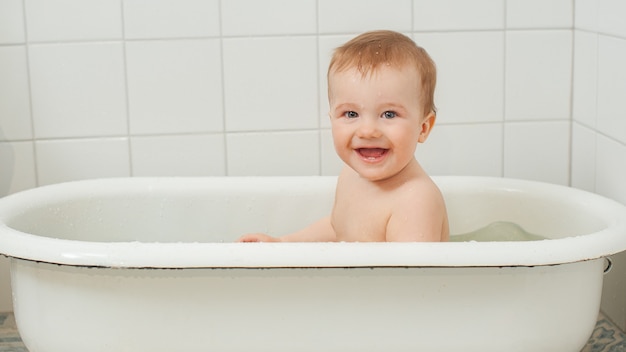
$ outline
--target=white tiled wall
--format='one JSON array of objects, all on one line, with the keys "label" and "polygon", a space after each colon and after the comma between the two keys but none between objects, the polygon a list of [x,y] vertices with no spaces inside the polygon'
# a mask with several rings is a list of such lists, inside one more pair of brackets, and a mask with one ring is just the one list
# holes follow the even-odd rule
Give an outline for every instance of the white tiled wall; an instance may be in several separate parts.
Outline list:
[{"label": "white tiled wall", "polygon": [[568,120],[570,116],[570,102],[572,66],[572,35],[571,30],[516,30],[507,32],[506,47],[505,120],[530,121]]},{"label": "white tiled wall", "polygon": [[[132,41],[125,45],[126,61],[126,80],[128,92],[128,124],[131,135],[222,132],[224,127],[221,60],[219,39],[182,39],[175,40]],[[121,70],[119,78],[125,77]],[[124,97],[120,102],[125,102]]]},{"label": "white tiled wall", "polygon": [[572,26],[574,5],[572,0],[506,0],[506,19],[508,28],[522,29],[543,28],[565,28],[570,29]]},{"label": "white tiled wall", "polygon": [[[619,0],[575,0],[575,8],[573,96],[572,111],[571,184],[576,187],[596,192],[626,204],[626,69],[623,64],[626,60],[626,23],[623,19],[626,14],[626,2]],[[622,329],[626,328],[626,254],[621,254],[613,257],[616,270],[611,271],[605,278],[602,307]]]},{"label": "white tiled wall", "polygon": [[[119,17],[119,6],[123,7],[123,17],[124,39],[149,39],[209,37],[218,37],[220,33],[220,0],[152,0],[148,2],[144,0],[126,0],[122,1],[107,1],[117,8]],[[232,3],[235,1],[225,1],[225,3]]]},{"label": "white tiled wall", "polygon": [[[555,159],[568,160],[572,53],[572,1],[524,1],[484,0],[466,1],[384,0],[310,0],[297,2],[281,0],[186,1],[90,0],[24,0],[2,2],[1,15],[6,17],[0,37],[0,75],[2,138],[4,157],[0,195],[51,183],[99,176],[218,175],[284,175],[335,174],[340,166],[329,143],[325,75],[331,49],[364,30],[384,28],[405,32],[429,50],[439,66],[439,87],[436,98],[439,109],[438,127],[432,135],[433,143],[422,146],[418,152],[432,174],[458,173],[534,178],[568,184],[570,164],[540,161],[516,150],[518,143],[526,140],[511,123],[527,122],[526,129],[554,131],[566,137],[534,139],[534,151],[545,147]],[[28,160],[35,175],[27,179],[11,176],[21,171],[16,160]],[[479,143],[463,130],[482,136]],[[464,138],[446,138],[462,134]],[[100,159],[88,156],[96,152]]]},{"label": "white tiled wall", "polygon": [[415,33],[415,40],[426,48],[436,62],[439,69],[436,96],[436,104],[438,108],[438,124],[459,124],[493,122],[503,122],[505,62],[504,58],[505,36],[504,31],[500,31],[445,32]]},{"label": "white tiled wall", "polygon": [[30,97],[35,139],[79,137],[95,137],[127,134],[126,95],[124,73],[123,44],[118,42],[89,42],[87,43],[60,43],[31,45],[27,46],[28,58]]},{"label": "white tiled wall", "polygon": [[[626,147],[626,70],[622,64],[626,58],[626,6],[619,0],[155,0],[1,0],[0,5],[0,196],[42,185],[71,180],[111,176],[304,175],[336,174],[342,166],[333,149],[327,114],[326,69],[332,49],[361,32],[374,29],[393,29],[411,36],[431,53],[439,68],[437,126],[426,143],[419,146],[416,154],[431,174],[484,175],[529,178],[590,189],[626,202],[624,163],[618,163]],[[0,310],[9,309],[5,263],[0,265]]]}]

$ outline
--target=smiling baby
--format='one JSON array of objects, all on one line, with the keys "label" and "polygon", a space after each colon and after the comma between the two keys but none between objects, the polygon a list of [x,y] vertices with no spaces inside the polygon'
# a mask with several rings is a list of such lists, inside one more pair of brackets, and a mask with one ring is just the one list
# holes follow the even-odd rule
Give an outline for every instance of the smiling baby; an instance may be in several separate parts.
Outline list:
[{"label": "smiling baby", "polygon": [[406,242],[447,241],[449,236],[448,220],[444,201],[440,191],[415,158],[416,145],[426,140],[435,123],[434,91],[436,82],[435,64],[426,52],[405,35],[391,31],[375,31],[361,34],[335,50],[328,69],[328,91],[332,132],[335,149],[345,165],[338,178],[332,214],[299,231],[279,237],[273,237],[266,234],[248,234],[241,237],[239,242],[275,242],[338,241],[365,242],[402,241]]}]

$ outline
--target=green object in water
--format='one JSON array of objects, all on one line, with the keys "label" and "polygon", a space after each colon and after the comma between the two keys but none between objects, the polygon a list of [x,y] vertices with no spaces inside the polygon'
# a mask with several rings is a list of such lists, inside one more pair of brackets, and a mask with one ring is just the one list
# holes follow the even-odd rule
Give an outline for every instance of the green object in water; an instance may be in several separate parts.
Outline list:
[{"label": "green object in water", "polygon": [[498,221],[479,229],[468,233],[450,236],[450,242],[465,242],[472,241],[483,242],[506,241],[534,241],[547,239],[544,236],[529,233],[520,226],[512,222]]}]

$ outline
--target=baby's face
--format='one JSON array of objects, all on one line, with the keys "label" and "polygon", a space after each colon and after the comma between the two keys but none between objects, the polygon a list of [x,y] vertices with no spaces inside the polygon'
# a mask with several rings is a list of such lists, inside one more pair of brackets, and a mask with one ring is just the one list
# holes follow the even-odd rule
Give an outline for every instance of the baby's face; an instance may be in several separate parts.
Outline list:
[{"label": "baby's face", "polygon": [[332,73],[329,78],[329,97],[332,132],[336,151],[341,159],[363,177],[373,181],[385,180],[398,174],[410,163],[414,161],[414,154],[417,143],[424,141],[428,134],[429,126],[424,134],[424,123],[429,120],[424,116],[423,107],[419,98],[421,93],[420,78],[416,70],[409,68],[397,69],[385,65],[365,77],[355,69]]}]

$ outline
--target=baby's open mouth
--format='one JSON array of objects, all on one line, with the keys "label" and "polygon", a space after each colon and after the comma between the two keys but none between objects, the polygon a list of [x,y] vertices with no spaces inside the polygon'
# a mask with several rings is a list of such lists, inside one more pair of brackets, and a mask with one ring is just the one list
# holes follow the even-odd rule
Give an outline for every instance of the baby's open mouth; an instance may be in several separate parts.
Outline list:
[{"label": "baby's open mouth", "polygon": [[380,148],[359,148],[355,150],[362,158],[368,161],[376,161],[380,159],[385,156],[388,151],[388,149]]}]

